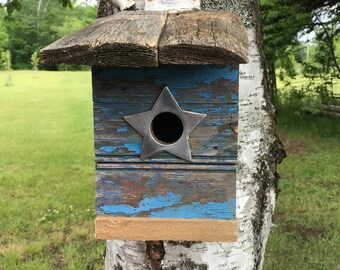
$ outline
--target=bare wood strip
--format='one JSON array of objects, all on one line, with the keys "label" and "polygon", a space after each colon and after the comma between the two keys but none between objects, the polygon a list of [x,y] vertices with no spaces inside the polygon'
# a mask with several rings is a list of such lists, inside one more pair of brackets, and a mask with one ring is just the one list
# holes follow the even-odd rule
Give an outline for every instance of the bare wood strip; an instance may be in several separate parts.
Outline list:
[{"label": "bare wood strip", "polygon": [[242,63],[247,63],[248,40],[245,29],[239,17],[233,13],[228,11],[215,11],[213,12],[203,11],[174,14],[169,15],[166,25],[159,44],[159,62],[165,64],[219,64]]},{"label": "bare wood strip", "polygon": [[65,37],[51,44],[40,51],[40,61],[44,64],[56,64],[63,63],[93,65],[105,66],[109,65],[114,66],[128,66],[132,67],[147,66],[158,66],[158,60],[157,52],[158,48],[158,42],[161,32],[166,21],[167,14],[164,12],[138,11],[136,12],[120,12],[112,16],[98,19],[91,25],[79,31]]},{"label": "bare wood strip", "polygon": [[201,219],[174,219],[152,218],[139,218],[117,217],[110,217],[100,216],[96,218],[96,239],[125,240],[141,240],[145,241],[158,240],[193,241],[218,242],[236,242],[238,239],[238,224],[237,220],[223,220]]}]

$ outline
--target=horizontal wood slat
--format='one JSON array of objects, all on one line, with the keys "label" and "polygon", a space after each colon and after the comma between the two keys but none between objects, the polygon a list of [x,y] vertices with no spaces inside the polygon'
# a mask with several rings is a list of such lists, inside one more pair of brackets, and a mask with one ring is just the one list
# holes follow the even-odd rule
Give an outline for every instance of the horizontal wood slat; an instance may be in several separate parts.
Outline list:
[{"label": "horizontal wood slat", "polygon": [[98,19],[91,25],[79,31],[65,37],[47,46],[40,51],[40,62],[44,64],[57,64],[61,63],[93,65],[97,66],[142,67],[158,66],[159,62],[163,64],[216,64],[247,63],[248,42],[245,29],[238,15],[228,11],[198,11],[169,15],[165,12],[141,11],[124,11],[108,17]]},{"label": "horizontal wood slat", "polygon": [[141,240],[145,241],[158,240],[191,241],[218,242],[236,242],[238,239],[238,224],[237,220],[222,220],[200,219],[169,219],[147,218],[136,218],[114,217],[100,216],[96,218],[96,239],[123,240]]},{"label": "horizontal wood slat", "polygon": [[135,103],[143,107],[143,104],[154,104],[162,89],[167,86],[179,104],[198,104],[196,103],[211,104],[216,103],[229,104],[238,102],[238,81],[239,71],[237,65],[219,66],[189,65],[191,66],[164,66],[156,68],[145,68],[141,69],[123,68],[109,68],[107,69],[93,68],[93,76],[94,102],[99,103],[113,102],[118,105],[129,103],[132,107]]},{"label": "horizontal wood slat", "polygon": [[96,207],[97,215],[116,216],[178,218],[201,218],[224,219],[235,219],[235,200],[236,194],[235,167],[219,165],[206,165],[199,169],[191,164],[172,164],[160,166],[157,164],[139,164],[131,165],[127,168],[107,164],[107,168],[103,169],[105,165],[101,165],[96,171]]}]

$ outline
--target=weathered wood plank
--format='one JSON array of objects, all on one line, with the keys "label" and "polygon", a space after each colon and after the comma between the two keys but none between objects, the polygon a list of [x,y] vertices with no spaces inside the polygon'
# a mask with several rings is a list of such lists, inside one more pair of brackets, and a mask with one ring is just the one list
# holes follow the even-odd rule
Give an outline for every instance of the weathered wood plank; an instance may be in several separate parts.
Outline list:
[{"label": "weathered wood plank", "polygon": [[190,65],[188,66],[169,66],[165,67],[136,69],[126,68],[105,69],[93,68],[93,77],[94,101],[98,103],[104,102],[108,102],[136,104],[154,104],[164,86],[168,87],[178,102],[179,104],[184,103],[190,104],[195,103],[209,104],[216,103],[238,103],[238,78],[239,74],[237,65],[219,66]]},{"label": "weathered wood plank", "polygon": [[[189,143],[193,158],[200,157],[228,158],[227,159],[237,156],[237,135],[232,133],[228,134],[225,131],[223,134],[217,133],[207,137],[207,132],[203,133],[196,129],[191,134]],[[108,139],[95,139],[95,151],[96,155],[122,156],[122,155],[129,156],[141,156],[142,141],[142,137],[135,133],[123,139],[116,138]],[[166,155],[162,153],[154,156],[160,157]],[[179,158],[173,157],[177,160]]]},{"label": "weathered wood plank", "polygon": [[[98,128],[110,126],[114,129],[114,124],[126,123],[123,118],[123,116],[129,115],[137,113],[144,112],[151,110],[154,104],[147,102],[149,103],[116,103],[112,102],[108,103],[99,103],[95,102],[94,107],[95,127],[99,127]],[[207,115],[200,124],[202,126],[217,126],[219,127],[237,122],[238,116],[238,103],[198,103],[194,104],[180,103],[179,105],[183,110],[200,113],[203,113]],[[123,126],[120,128],[124,128]]]},{"label": "weathered wood plank", "polygon": [[96,174],[96,207],[97,215],[112,216],[150,217],[151,218],[201,218],[224,219],[235,219],[236,206],[235,201],[236,191],[235,171],[231,171],[232,167],[219,165],[216,166],[212,165],[197,169],[198,165],[189,170],[190,164],[186,165],[163,165],[163,169],[158,168],[158,164],[137,164],[128,168],[119,169],[118,166],[107,165],[111,169],[97,169]]},{"label": "weathered wood plank", "polygon": [[141,217],[137,218],[119,217],[110,217],[100,216],[96,218],[96,239],[113,240],[140,240],[149,241],[153,240],[194,241],[219,242],[236,242],[238,239],[238,224],[237,220],[223,220],[201,219],[181,219],[145,218]]},{"label": "weathered wood plank", "polygon": [[248,39],[242,22],[237,14],[227,11],[214,12],[201,11],[178,14],[169,14],[166,25],[159,44],[159,62],[163,64],[187,65],[190,64],[219,64],[244,63],[248,62],[247,54],[248,50]]},{"label": "weathered wood plank", "polygon": [[147,12],[137,11],[135,12],[120,12],[108,17],[98,19],[91,25],[77,32],[63,38],[51,44],[40,51],[40,62],[44,64],[56,64],[63,63],[108,66],[128,66],[132,67],[147,66],[158,66],[158,44],[159,38],[166,20],[167,14],[163,12]]}]

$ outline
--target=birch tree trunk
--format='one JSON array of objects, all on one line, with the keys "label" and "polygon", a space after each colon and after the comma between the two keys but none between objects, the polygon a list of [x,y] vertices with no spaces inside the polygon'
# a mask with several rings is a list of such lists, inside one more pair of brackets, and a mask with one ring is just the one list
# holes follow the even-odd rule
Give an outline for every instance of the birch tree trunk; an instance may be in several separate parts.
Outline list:
[{"label": "birch tree trunk", "polygon": [[[264,61],[262,43],[260,31],[259,0],[201,0],[201,8],[207,10],[227,9],[232,10],[241,16],[246,26],[250,43],[249,56],[249,64],[240,66],[240,82],[239,135],[239,143],[237,182],[237,215],[239,226],[239,239],[237,243],[178,242],[170,241],[145,242],[137,241],[107,241],[105,264],[105,270],[122,269],[126,270],[135,269],[162,269],[166,270],[185,269],[209,270],[244,269],[261,269],[263,265],[265,248],[272,223],[271,219],[274,211],[277,194],[277,186],[278,176],[276,172],[277,165],[285,157],[285,153],[276,133],[274,110],[269,100],[269,96],[263,69]],[[109,16],[124,6],[124,1],[99,0],[98,17]],[[137,0],[134,8],[143,9],[145,5],[143,0]]]}]

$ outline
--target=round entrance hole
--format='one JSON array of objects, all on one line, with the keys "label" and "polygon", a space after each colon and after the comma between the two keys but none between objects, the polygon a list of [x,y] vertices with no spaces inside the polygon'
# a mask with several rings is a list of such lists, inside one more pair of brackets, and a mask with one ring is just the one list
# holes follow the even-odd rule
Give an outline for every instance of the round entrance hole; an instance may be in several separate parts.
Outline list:
[{"label": "round entrance hole", "polygon": [[153,136],[157,141],[163,144],[172,144],[178,141],[181,137],[183,133],[183,124],[181,120],[176,114],[168,112],[165,112],[158,114],[153,120],[151,124],[151,128]]}]

